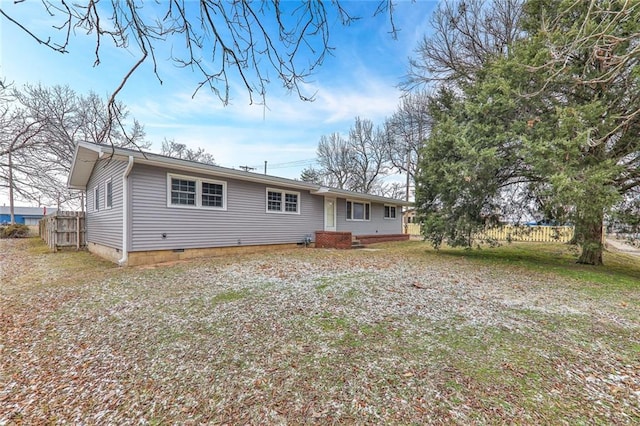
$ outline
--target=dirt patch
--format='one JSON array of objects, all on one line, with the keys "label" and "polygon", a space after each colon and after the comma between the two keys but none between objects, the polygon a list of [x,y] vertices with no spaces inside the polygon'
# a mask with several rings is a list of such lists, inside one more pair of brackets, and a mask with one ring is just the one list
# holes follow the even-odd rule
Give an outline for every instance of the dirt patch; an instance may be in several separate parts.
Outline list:
[{"label": "dirt patch", "polygon": [[636,257],[640,257],[640,247],[636,247],[622,240],[610,238],[607,238],[606,242],[609,249],[613,249],[615,251],[625,253]]}]

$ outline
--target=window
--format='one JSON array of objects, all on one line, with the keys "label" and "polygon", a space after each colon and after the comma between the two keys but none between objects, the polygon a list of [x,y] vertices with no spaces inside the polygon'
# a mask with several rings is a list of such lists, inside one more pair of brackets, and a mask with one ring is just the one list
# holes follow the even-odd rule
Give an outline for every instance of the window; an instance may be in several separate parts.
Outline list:
[{"label": "window", "polygon": [[267,210],[270,211],[276,211],[280,212],[281,211],[281,207],[282,193],[278,192],[270,191],[268,191],[267,198]]},{"label": "window", "polygon": [[298,195],[296,194],[286,193],[285,196],[285,211],[288,212],[296,213],[298,210]]},{"label": "window", "polygon": [[224,192],[223,185],[218,183],[204,182],[203,180],[202,185],[202,206],[210,207],[214,207],[223,208],[223,196]]},{"label": "window", "polygon": [[396,206],[389,205],[385,205],[384,208],[384,218],[387,219],[395,219],[396,217]]},{"label": "window", "polygon": [[171,207],[200,208],[226,210],[226,182],[178,175],[168,174],[168,201],[167,205]]},{"label": "window", "polygon": [[188,180],[176,178],[171,178],[171,205],[191,205],[195,206],[196,202],[196,180]]},{"label": "window", "polygon": [[100,209],[99,204],[100,194],[99,189],[99,185],[96,185],[95,189],[94,187],[94,209],[95,211],[99,211]]},{"label": "window", "polygon": [[346,217],[347,220],[353,220],[370,221],[370,203],[359,202],[347,200],[346,204],[346,208],[347,212]]},{"label": "window", "polygon": [[297,192],[283,191],[283,190],[267,188],[267,212],[280,213],[299,214],[300,201],[300,194]]},{"label": "window", "polygon": [[113,202],[113,188],[112,181],[113,180],[109,179],[105,182],[105,208],[108,209],[112,208]]}]

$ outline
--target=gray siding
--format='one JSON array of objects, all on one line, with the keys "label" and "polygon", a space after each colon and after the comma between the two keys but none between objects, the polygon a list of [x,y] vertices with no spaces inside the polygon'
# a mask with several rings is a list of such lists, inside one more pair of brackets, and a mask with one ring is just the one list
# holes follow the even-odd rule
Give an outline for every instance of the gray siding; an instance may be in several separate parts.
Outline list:
[{"label": "gray siding", "polygon": [[[101,160],[96,163],[87,185],[87,192],[86,196],[87,202],[86,215],[87,241],[115,248],[122,248],[123,210],[123,199],[122,195],[123,189],[122,177],[128,163],[113,160]],[[105,183],[109,178],[112,183],[112,206],[109,210],[105,206]],[[94,188],[99,184],[99,210],[95,210]]]},{"label": "gray siding", "polygon": [[[323,229],[324,223],[323,197],[312,195],[307,191],[290,189],[300,193],[300,214],[266,213],[266,187],[288,190],[289,188],[184,172],[135,164],[130,176],[132,203],[132,222],[131,251],[138,251],[168,249],[178,249],[288,243],[302,242],[307,235],[314,236],[314,231]],[[200,209],[167,207],[167,173],[221,180],[227,183],[227,211]]]},{"label": "gray siding", "polygon": [[336,202],[337,218],[336,226],[338,231],[348,231],[355,235],[395,234],[402,234],[402,211],[401,206],[396,206],[396,219],[384,219],[384,204],[378,203],[371,203],[370,217],[370,221],[360,221],[346,220],[346,199],[338,198]]}]

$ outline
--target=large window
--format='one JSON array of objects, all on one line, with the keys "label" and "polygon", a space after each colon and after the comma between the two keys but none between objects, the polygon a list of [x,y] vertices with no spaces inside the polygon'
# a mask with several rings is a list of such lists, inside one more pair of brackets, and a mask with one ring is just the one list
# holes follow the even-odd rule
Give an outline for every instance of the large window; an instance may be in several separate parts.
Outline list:
[{"label": "large window", "polygon": [[216,209],[226,210],[226,182],[178,175],[168,174],[168,207],[175,207]]},{"label": "large window", "polygon": [[347,200],[346,205],[346,220],[351,220],[370,221],[370,203],[360,202]]},{"label": "large window", "polygon": [[267,188],[266,199],[266,211],[272,213],[282,213],[299,214],[300,210],[300,194],[297,192],[286,191],[278,189]]},{"label": "large window", "polygon": [[105,182],[105,208],[108,209],[112,208],[113,202],[113,188],[112,181],[113,180],[109,179]]},{"label": "large window", "polygon": [[396,206],[392,205],[385,205],[384,208],[384,218],[387,219],[395,219],[396,217]]}]

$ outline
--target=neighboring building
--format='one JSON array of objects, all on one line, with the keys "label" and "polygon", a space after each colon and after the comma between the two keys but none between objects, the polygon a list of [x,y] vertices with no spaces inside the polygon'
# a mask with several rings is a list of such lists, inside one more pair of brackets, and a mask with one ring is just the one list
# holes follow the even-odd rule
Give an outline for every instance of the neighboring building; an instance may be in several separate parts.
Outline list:
[{"label": "neighboring building", "polygon": [[[14,218],[16,224],[22,224],[30,226],[38,225],[38,221],[48,214],[54,213],[56,210],[55,208],[39,207],[18,207],[14,206]],[[9,206],[0,206],[0,224],[7,224],[11,223],[11,215]]]},{"label": "neighboring building", "polygon": [[417,223],[416,216],[416,210],[413,208],[409,208],[403,212],[403,223],[406,224]]},{"label": "neighboring building", "polygon": [[317,231],[351,233],[355,235],[391,236],[402,234],[402,206],[409,205],[405,201],[325,187],[315,184],[188,161],[132,150],[81,142],[76,148],[68,181],[69,188],[87,191],[86,225],[88,250],[124,265],[133,265],[206,255],[209,249],[236,248],[314,242]]}]

